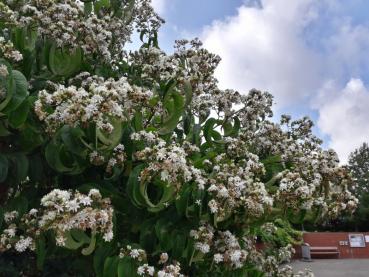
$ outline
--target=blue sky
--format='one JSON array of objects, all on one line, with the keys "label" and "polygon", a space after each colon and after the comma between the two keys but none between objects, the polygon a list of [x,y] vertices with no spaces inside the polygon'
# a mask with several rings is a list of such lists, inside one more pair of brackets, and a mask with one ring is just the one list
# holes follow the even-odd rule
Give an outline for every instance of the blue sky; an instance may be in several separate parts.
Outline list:
[{"label": "blue sky", "polygon": [[233,88],[245,93],[252,88],[270,91],[275,97],[275,111],[277,115],[287,113],[297,117],[308,115],[316,122],[315,132],[325,140],[325,146],[334,148],[344,163],[349,153],[365,141],[369,140],[369,0],[153,0],[154,6],[166,21],[159,36],[160,44],[165,51],[171,52],[175,39],[199,37],[203,41],[206,48],[222,57],[222,61],[216,73],[221,88]]}]

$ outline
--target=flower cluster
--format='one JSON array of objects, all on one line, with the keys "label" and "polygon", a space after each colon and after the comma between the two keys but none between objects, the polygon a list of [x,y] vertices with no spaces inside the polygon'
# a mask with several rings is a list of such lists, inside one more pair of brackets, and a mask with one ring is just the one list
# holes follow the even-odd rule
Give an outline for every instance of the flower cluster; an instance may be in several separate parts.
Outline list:
[{"label": "flower cluster", "polygon": [[131,139],[135,141],[141,141],[145,142],[146,146],[145,148],[134,153],[137,160],[146,162],[148,165],[141,173],[140,180],[149,181],[158,174],[161,181],[170,183],[170,184],[178,189],[182,186],[182,184],[191,180],[196,181],[199,186],[203,187],[206,182],[202,176],[201,171],[195,168],[190,163],[187,158],[189,152],[195,152],[199,151],[195,146],[188,144],[181,145],[175,142],[168,144],[162,139],[158,137],[158,134],[153,132],[140,131],[131,135]]},{"label": "flower cluster", "polygon": [[138,276],[154,276],[155,272],[157,277],[182,277],[186,276],[180,273],[181,270],[180,263],[176,262],[175,264],[170,264],[166,265],[160,270],[156,270],[154,266],[150,266],[150,265],[146,263],[138,267],[137,272]]},{"label": "flower cluster", "polygon": [[204,254],[208,253],[213,242],[214,233],[214,229],[211,225],[205,224],[206,225],[202,225],[196,230],[191,230],[190,235],[194,240],[195,242],[195,246],[194,244],[195,249],[203,253]]},{"label": "flower cluster", "polygon": [[1,56],[2,56],[7,59],[12,61],[17,62],[21,61],[23,58],[22,54],[17,50],[15,49],[13,44],[11,41],[7,41],[4,37],[0,36],[0,50]]},{"label": "flower cluster", "polygon": [[39,91],[39,97],[35,104],[35,111],[40,120],[45,121],[48,132],[53,133],[64,125],[85,127],[94,122],[97,127],[104,132],[111,133],[114,128],[113,124],[115,119],[119,122],[129,120],[134,112],[135,104],[144,103],[150,99],[152,92],[139,87],[130,85],[127,80],[123,77],[116,81],[109,79],[105,81],[101,78],[96,77],[92,77],[82,83],[81,87],[72,86],[66,87],[63,85],[55,85],[52,93],[45,90]]},{"label": "flower cluster", "polygon": [[119,256],[120,258],[129,257],[139,262],[146,261],[147,258],[145,250],[141,249],[132,248],[132,246],[128,245],[124,248],[121,248]]},{"label": "flower cluster", "polygon": [[184,277],[184,275],[180,272],[181,270],[180,263],[176,262],[175,264],[170,264],[163,267],[163,269],[158,271],[157,274],[158,277]]},{"label": "flower cluster", "polygon": [[248,251],[242,249],[236,237],[229,231],[223,232],[218,232],[218,238],[215,242],[215,247],[217,252],[214,256],[214,262],[218,264],[223,263],[229,267],[240,268],[244,265],[248,255]]},{"label": "flower cluster", "polygon": [[152,266],[147,265],[149,264],[144,264],[140,266],[139,266],[137,270],[137,274],[140,276],[154,276],[155,270],[156,269]]},{"label": "flower cluster", "polygon": [[96,166],[98,166],[102,165],[106,162],[107,158],[108,160],[106,167],[106,172],[110,174],[112,173],[114,167],[118,167],[122,168],[124,166],[124,162],[126,158],[126,155],[124,151],[124,145],[122,144],[118,144],[113,150],[111,153],[109,151],[109,157],[106,157],[106,154],[102,153],[100,153],[96,150],[92,151],[89,155],[90,161],[90,163]]},{"label": "flower cluster", "polygon": [[175,49],[175,53],[171,55],[167,55],[159,49],[154,47],[143,48],[130,54],[130,62],[141,69],[141,78],[145,80],[157,82],[174,79],[181,83],[185,81],[185,80],[195,84],[201,84],[201,86],[195,86],[194,90],[196,94],[204,93],[207,89],[214,86],[216,82],[215,78],[213,76],[215,70],[220,60],[219,56],[210,53],[205,49],[201,47],[202,43],[197,39],[189,41],[187,40],[180,40],[176,41]]},{"label": "flower cluster", "polygon": [[141,249],[136,249],[129,245],[128,245],[120,250],[119,258],[123,259],[128,257],[128,258],[132,259],[138,263],[137,272],[138,276],[153,276],[156,272],[155,276],[162,277],[185,277],[180,272],[181,270],[180,263],[176,262],[173,264],[167,264],[169,257],[167,253],[161,253],[158,264],[163,266],[162,270],[157,270],[154,266],[150,266],[147,262],[147,256],[145,250]]},{"label": "flower cluster", "polygon": [[[273,203],[273,199],[267,191],[264,184],[258,179],[264,172],[264,167],[259,161],[257,156],[248,152],[241,148],[234,148],[242,152],[242,158],[236,162],[225,154],[218,155],[213,161],[207,161],[208,165],[212,168],[212,174],[210,175],[209,182],[210,185],[207,190],[213,198],[209,201],[208,205],[212,213],[216,213],[219,220],[226,217],[235,210],[243,209],[249,215],[258,217],[263,214],[266,208],[271,207]],[[230,144],[229,149],[233,148]]]},{"label": "flower cluster", "polygon": [[[284,269],[280,266],[282,263],[289,262],[294,251],[293,247],[290,244],[276,249],[276,254],[272,256],[270,252],[265,252],[257,249],[255,239],[251,237],[244,236],[240,238],[228,230],[222,231],[217,231],[207,223],[199,226],[197,230],[191,230],[190,235],[194,240],[194,244],[195,250],[199,251],[203,254],[209,256],[213,265],[226,269],[234,269],[241,268],[246,264],[250,263],[255,265],[268,276],[287,276],[291,277],[304,276],[314,276],[312,275],[293,275],[293,272],[288,269]],[[283,275],[282,272],[289,272],[291,275]]]},{"label": "flower cluster", "polygon": [[113,225],[112,221],[113,213],[113,209],[108,198],[103,199],[99,191],[95,189],[91,189],[87,196],[78,192],[72,192],[55,189],[41,199],[41,204],[44,208],[40,219],[38,223],[40,228],[43,230],[54,230],[56,234],[56,239],[59,245],[63,245],[65,240],[65,232],[73,229],[84,230],[82,231],[90,230],[95,233],[102,233],[104,241],[111,241],[113,237]]},{"label": "flower cluster", "polygon": [[95,234],[101,234],[106,242],[113,240],[113,222],[112,224],[113,211],[109,199],[103,199],[97,189],[91,189],[87,195],[81,193],[55,189],[41,199],[41,209],[32,209],[21,217],[17,226],[16,223],[17,215],[16,211],[5,213],[4,218],[8,226],[1,235],[0,240],[0,250],[3,251],[13,248],[20,253],[27,249],[34,250],[35,246],[35,240],[43,231],[52,230],[55,232],[57,246],[64,246],[67,239],[67,233],[72,230],[90,231]]},{"label": "flower cluster", "polygon": [[277,193],[276,198],[281,201],[287,206],[297,209],[302,208],[306,209],[310,209],[313,203],[314,197],[313,199],[313,194],[316,188],[314,184],[309,184],[303,179],[302,179],[298,173],[286,172],[285,176],[280,180],[279,187]]},{"label": "flower cluster", "polygon": [[0,6],[0,20],[5,22],[6,26],[11,27],[15,26],[21,28],[28,27],[37,28],[38,35],[55,42],[58,47],[62,47],[69,48],[73,50],[79,47],[87,54],[99,54],[104,60],[108,62],[117,58],[121,55],[123,45],[129,40],[134,27],[151,32],[157,30],[163,21],[154,11],[150,5],[150,0],[141,0],[132,7],[124,1],[120,1],[118,5],[113,5],[109,2],[102,7],[74,0],[61,0],[53,1],[45,0],[41,1],[35,0],[17,1],[5,0]]},{"label": "flower cluster", "polygon": [[20,235],[16,233],[18,229],[16,224],[12,223],[7,226],[7,228],[5,228],[0,236],[0,252],[1,252],[12,249],[13,248],[18,252],[23,252],[29,249],[33,251],[35,250],[36,245],[34,240],[31,236],[25,235]]}]

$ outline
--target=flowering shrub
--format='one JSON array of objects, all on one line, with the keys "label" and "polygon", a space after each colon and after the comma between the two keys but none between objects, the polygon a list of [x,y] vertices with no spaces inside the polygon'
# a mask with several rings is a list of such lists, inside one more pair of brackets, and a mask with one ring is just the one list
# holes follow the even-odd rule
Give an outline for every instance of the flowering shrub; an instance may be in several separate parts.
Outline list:
[{"label": "flowering shrub", "polygon": [[[200,40],[177,40],[174,54],[168,55],[158,48],[157,31],[163,21],[152,9],[149,0],[101,0],[91,1],[57,0],[5,0],[0,3],[0,163],[1,203],[0,267],[2,272],[34,276],[43,272],[52,276],[67,274],[78,276],[312,276],[311,272],[293,273],[292,268],[279,266],[290,259],[293,251],[292,244],[300,242],[301,236],[290,225],[336,216],[343,212],[353,212],[358,200],[348,191],[351,181],[348,169],[339,166],[336,153],[321,148],[321,141],[312,134],[312,122],[307,118],[295,121],[284,115],[278,123],[272,119],[272,95],[254,89],[245,94],[218,88],[214,73],[220,58],[201,47]],[[134,30],[138,31],[143,44],[139,51],[127,52],[123,48]]]}]

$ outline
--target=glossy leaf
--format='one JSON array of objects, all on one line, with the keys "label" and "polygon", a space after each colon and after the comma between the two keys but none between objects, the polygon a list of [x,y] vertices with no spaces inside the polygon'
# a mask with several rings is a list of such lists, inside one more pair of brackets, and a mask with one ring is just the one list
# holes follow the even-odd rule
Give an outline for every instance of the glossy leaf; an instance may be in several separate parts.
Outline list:
[{"label": "glossy leaf", "polygon": [[163,120],[162,127],[158,130],[159,134],[164,135],[170,133],[176,128],[184,109],[184,100],[182,96],[178,93],[177,92],[173,92],[168,95],[164,101],[164,105],[167,110],[169,113],[167,117]]},{"label": "glossy leaf", "polygon": [[[27,80],[24,75],[20,72],[16,70],[12,70],[12,74],[11,76],[13,85],[8,89],[8,93],[11,97],[8,103],[2,108],[0,104],[0,111],[7,114],[16,109],[25,99],[28,95],[28,84]],[[11,92],[14,91],[13,93]]]},{"label": "glossy leaf", "polygon": [[73,51],[69,51],[65,49],[56,46],[56,44],[53,44],[50,49],[48,59],[49,63],[49,67],[52,73],[57,76],[62,76],[67,77],[80,70],[82,62],[82,51],[79,47]]},{"label": "glossy leaf", "polygon": [[9,124],[14,128],[18,128],[26,121],[28,114],[30,110],[30,105],[29,101],[25,100],[22,104],[9,114]]},{"label": "glossy leaf", "polygon": [[0,153],[0,183],[4,182],[8,175],[8,170],[9,164],[8,160],[5,155],[4,155]]},{"label": "glossy leaf", "polygon": [[43,270],[45,260],[46,256],[46,246],[45,237],[42,235],[38,237],[38,238],[36,241],[36,249],[37,265],[37,269],[39,270]]},{"label": "glossy leaf", "polygon": [[104,263],[104,267],[103,276],[106,277],[116,277],[117,275],[118,265],[119,261],[119,257],[115,256],[106,258]]},{"label": "glossy leaf", "polygon": [[128,257],[124,257],[124,258],[119,260],[118,267],[118,277],[134,277],[138,276],[137,271],[138,266],[136,265],[132,259]]}]

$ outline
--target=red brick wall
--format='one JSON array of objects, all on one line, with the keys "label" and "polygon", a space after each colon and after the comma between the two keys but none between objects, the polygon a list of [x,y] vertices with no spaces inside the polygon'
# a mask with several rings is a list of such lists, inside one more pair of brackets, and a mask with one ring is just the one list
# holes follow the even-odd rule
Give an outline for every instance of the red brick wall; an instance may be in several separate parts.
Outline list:
[{"label": "red brick wall", "polygon": [[[309,233],[304,233],[303,237],[305,243],[307,243],[311,246],[334,246],[339,248],[340,254],[340,258],[369,258],[369,243],[366,243],[365,247],[361,248],[354,248],[350,247],[349,240],[349,234],[358,234],[369,235],[369,232],[364,233],[356,232],[313,232]],[[301,247],[296,245],[296,258],[301,258]],[[340,245],[340,241],[347,241],[349,245]],[[338,256],[331,255],[329,257],[335,258]],[[315,258],[322,257],[324,256],[312,256]]]}]

